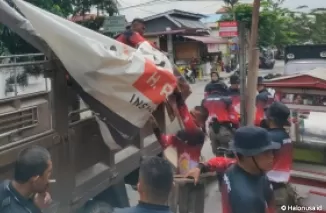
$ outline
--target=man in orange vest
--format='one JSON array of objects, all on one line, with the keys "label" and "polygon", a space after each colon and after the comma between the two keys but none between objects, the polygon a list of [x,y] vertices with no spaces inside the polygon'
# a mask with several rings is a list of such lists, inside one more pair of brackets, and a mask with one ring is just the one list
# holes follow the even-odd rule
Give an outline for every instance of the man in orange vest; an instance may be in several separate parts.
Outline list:
[{"label": "man in orange vest", "polygon": [[115,37],[116,40],[129,46],[135,48],[137,48],[139,44],[145,41],[149,42],[154,48],[159,49],[158,47],[151,42],[147,41],[143,36],[144,36],[145,29],[146,29],[144,20],[137,18],[133,20],[130,27],[127,27],[125,31]]}]

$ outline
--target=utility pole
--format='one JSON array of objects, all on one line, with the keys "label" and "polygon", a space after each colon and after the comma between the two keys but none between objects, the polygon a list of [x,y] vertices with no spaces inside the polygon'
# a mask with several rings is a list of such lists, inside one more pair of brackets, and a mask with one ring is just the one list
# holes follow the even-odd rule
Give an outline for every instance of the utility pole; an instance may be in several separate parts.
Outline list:
[{"label": "utility pole", "polygon": [[248,101],[246,107],[247,105],[247,125],[254,125],[256,107],[255,104],[256,100],[257,88],[258,66],[259,62],[259,51],[257,48],[258,30],[259,14],[260,4],[260,0],[254,0],[253,6],[252,17],[251,35],[249,47],[249,55],[248,76],[247,88],[248,96]]},{"label": "utility pole", "polygon": [[246,95],[247,97],[246,90],[246,34],[245,23],[239,21],[238,26],[239,38],[238,42],[239,50],[239,58],[240,78],[240,99],[241,97],[240,106],[240,107],[241,126],[243,126],[247,124],[246,105]]}]

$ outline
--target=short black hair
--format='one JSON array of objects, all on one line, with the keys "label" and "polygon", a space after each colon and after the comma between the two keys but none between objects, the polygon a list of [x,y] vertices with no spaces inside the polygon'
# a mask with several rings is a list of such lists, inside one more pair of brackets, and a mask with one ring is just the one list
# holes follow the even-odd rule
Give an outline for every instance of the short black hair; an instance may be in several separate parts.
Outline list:
[{"label": "short black hair", "polygon": [[139,18],[136,18],[134,19],[133,20],[131,23],[132,24],[138,23],[145,24],[145,21],[144,20]]},{"label": "short black hair", "polygon": [[48,167],[48,161],[52,159],[51,158],[50,153],[45,148],[38,146],[32,146],[21,151],[18,156],[15,163],[14,170],[14,180],[22,184],[28,182],[32,177],[39,176],[43,175],[46,170]]},{"label": "short black hair", "polygon": [[148,197],[155,201],[159,202],[164,203],[168,200],[169,195],[173,185],[173,171],[172,167],[168,161],[162,158],[155,156],[151,157],[144,158],[140,166],[140,170],[139,171],[141,180],[143,180],[144,185],[144,189],[146,192]]},{"label": "short black hair", "polygon": [[240,82],[239,76],[237,74],[233,74],[230,78],[230,84],[239,84]]},{"label": "short black hair", "polygon": [[211,78],[213,75],[214,74],[216,74],[219,79],[220,77],[220,76],[218,72],[216,71],[212,71],[210,74]]},{"label": "short black hair", "polygon": [[209,116],[209,112],[207,108],[203,106],[195,106],[194,110],[195,108],[195,110],[200,112],[201,114],[201,118],[203,122],[207,122],[205,121],[207,120]]}]

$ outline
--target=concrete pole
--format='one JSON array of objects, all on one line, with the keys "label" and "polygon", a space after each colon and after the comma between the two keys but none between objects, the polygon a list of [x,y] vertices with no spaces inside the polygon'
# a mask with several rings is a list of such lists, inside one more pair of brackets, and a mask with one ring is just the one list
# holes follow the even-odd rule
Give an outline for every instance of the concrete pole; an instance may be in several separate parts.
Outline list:
[{"label": "concrete pole", "polygon": [[259,52],[257,48],[258,30],[259,14],[260,4],[260,0],[254,0],[253,6],[252,17],[251,35],[249,47],[249,56],[248,75],[247,90],[248,94],[247,111],[247,125],[252,125],[254,124],[255,114],[256,109],[255,105],[257,90],[257,84],[258,68],[259,56]]},{"label": "concrete pole", "polygon": [[241,126],[242,126],[246,125],[247,121],[246,114],[246,33],[245,24],[242,22],[238,23],[239,41],[238,39],[239,45],[238,43],[239,49],[239,58],[240,78],[240,91],[241,97],[240,108],[241,122]]}]

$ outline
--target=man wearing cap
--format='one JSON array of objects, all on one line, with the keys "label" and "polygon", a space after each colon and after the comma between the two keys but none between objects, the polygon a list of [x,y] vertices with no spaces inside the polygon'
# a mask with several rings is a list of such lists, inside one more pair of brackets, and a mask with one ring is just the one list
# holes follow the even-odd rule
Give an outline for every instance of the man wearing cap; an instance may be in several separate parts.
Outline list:
[{"label": "man wearing cap", "polygon": [[134,48],[138,48],[138,45],[141,43],[146,41],[150,43],[154,48],[159,49],[156,45],[149,41],[148,41],[143,37],[145,32],[146,27],[145,26],[145,22],[144,20],[139,18],[135,18],[132,22],[130,26],[127,26],[125,31],[123,33],[119,34],[115,37],[116,40],[129,46]]},{"label": "man wearing cap", "polygon": [[270,136],[273,141],[280,144],[280,149],[275,152],[273,169],[267,173],[267,175],[273,186],[275,198],[275,204],[279,212],[284,212],[279,208],[284,205],[294,205],[295,201],[291,197],[294,191],[288,184],[290,176],[290,171],[292,167],[292,159],[293,145],[289,135],[284,128],[286,126],[291,126],[288,120],[290,115],[290,111],[287,106],[280,102],[273,102],[266,111],[266,123],[268,130]]},{"label": "man wearing cap", "polygon": [[236,160],[229,159],[224,157],[216,157],[209,160],[208,162],[200,164],[197,168],[191,170],[186,176],[194,178],[196,183],[201,173],[212,171],[216,171],[224,175],[220,183],[220,187],[222,195],[222,203],[223,213],[265,213],[274,211],[273,196],[272,187],[265,173],[273,168],[273,150],[281,148],[279,143],[272,142],[267,130],[260,127],[245,126],[238,129],[235,133],[232,148],[236,156]]},{"label": "man wearing cap", "polygon": [[235,74],[231,76],[230,79],[230,84],[231,84],[228,90],[229,90],[229,94],[232,95],[238,95],[240,94],[239,83],[240,85],[240,80],[238,75]]}]

